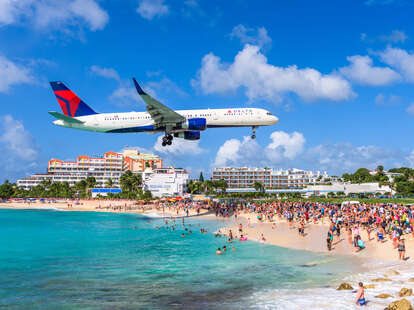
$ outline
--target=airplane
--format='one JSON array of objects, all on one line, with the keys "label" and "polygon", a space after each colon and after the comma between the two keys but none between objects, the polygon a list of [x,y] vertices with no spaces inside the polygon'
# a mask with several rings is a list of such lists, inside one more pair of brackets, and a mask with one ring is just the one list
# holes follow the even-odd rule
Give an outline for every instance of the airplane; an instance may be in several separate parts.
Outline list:
[{"label": "airplane", "polygon": [[179,110],[175,111],[162,104],[142,90],[142,89],[134,77],[133,82],[138,93],[145,102],[147,112],[101,113],[96,112],[60,81],[49,82],[62,110],[63,114],[55,111],[47,112],[57,119],[52,123],[58,126],[88,131],[108,133],[131,133],[135,132],[164,133],[162,146],[171,145],[174,137],[189,140],[199,140],[201,132],[209,128],[244,127],[252,127],[252,139],[256,138],[256,129],[260,126],[268,126],[276,123],[280,120],[265,109],[253,108],[203,109],[195,110]]}]

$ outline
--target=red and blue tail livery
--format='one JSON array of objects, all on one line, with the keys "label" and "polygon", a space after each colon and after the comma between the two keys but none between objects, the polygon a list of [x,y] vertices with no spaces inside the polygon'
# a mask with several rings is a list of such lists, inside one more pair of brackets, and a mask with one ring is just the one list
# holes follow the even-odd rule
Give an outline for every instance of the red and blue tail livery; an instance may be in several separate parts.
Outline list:
[{"label": "red and blue tail livery", "polygon": [[52,88],[62,110],[65,116],[74,117],[91,115],[98,114],[83,101],[62,82],[60,81],[49,82]]}]

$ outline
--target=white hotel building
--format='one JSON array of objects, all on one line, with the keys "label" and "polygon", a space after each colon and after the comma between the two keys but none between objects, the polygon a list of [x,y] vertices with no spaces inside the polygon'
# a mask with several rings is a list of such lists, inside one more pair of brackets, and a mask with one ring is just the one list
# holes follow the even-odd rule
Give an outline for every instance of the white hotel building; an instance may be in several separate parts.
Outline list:
[{"label": "white hotel building", "polygon": [[24,178],[17,180],[17,185],[22,188],[29,189],[40,184],[44,180],[48,180],[52,182],[68,182],[71,187],[77,182],[84,180],[88,177],[94,177],[96,180],[96,187],[105,187],[108,180],[111,179],[113,183],[112,187],[120,188],[120,178],[123,173],[123,155],[115,152],[106,152],[103,157],[78,156],[76,161],[64,161],[57,159],[52,159],[48,161],[48,165],[47,174],[35,174],[29,177]]},{"label": "white hotel building", "polygon": [[315,172],[296,169],[281,170],[275,170],[270,168],[226,167],[214,168],[212,176],[212,180],[220,180],[222,179],[226,181],[229,188],[253,188],[255,182],[260,182],[267,189],[277,189],[302,188],[311,184],[316,184],[323,183],[324,180],[329,178],[328,173],[319,171]]},{"label": "white hotel building", "polygon": [[148,169],[144,171],[143,176],[144,190],[148,190],[151,191],[152,195],[156,197],[170,197],[183,195],[186,189],[187,184],[189,179],[189,173],[185,169],[177,168],[171,168],[166,168]]}]

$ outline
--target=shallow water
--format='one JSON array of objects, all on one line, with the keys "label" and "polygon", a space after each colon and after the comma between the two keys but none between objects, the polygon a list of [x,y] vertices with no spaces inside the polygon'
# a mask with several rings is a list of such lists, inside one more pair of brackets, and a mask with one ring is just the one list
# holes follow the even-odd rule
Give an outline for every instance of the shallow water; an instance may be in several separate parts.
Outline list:
[{"label": "shallow water", "polygon": [[[219,257],[215,253],[216,248],[226,245],[225,238],[215,238],[213,232],[224,223],[196,218],[185,220],[186,225],[191,224],[192,235],[185,231],[178,219],[176,231],[165,228],[162,219],[150,218],[138,215],[89,212],[66,212],[39,210],[0,210],[0,308],[15,309],[286,309],[285,294],[300,294],[314,290],[319,291],[344,277],[361,269],[348,257],[333,257],[322,254],[293,250],[251,242],[235,242],[236,251],[230,251]],[[202,226],[211,233],[201,235],[199,231]],[[309,309],[317,309],[310,304]]]}]

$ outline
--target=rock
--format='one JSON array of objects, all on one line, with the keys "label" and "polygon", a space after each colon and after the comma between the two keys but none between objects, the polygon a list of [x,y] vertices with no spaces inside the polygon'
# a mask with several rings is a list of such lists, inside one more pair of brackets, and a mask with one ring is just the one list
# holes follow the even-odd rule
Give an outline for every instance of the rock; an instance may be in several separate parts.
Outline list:
[{"label": "rock", "polygon": [[383,299],[393,297],[392,295],[388,294],[380,294],[374,297],[377,298],[382,298]]},{"label": "rock", "polygon": [[400,273],[399,272],[395,270],[392,270],[387,274],[392,276],[395,275],[400,275]]},{"label": "rock", "polygon": [[413,310],[413,309],[410,302],[409,301],[405,299],[401,299],[401,300],[396,301],[392,303],[387,307],[383,310]]},{"label": "rock", "polygon": [[375,288],[375,284],[368,284],[363,287],[366,289],[368,289]]},{"label": "rock", "polygon": [[412,296],[412,289],[404,288],[402,288],[398,294],[401,297]]},{"label": "rock", "polygon": [[409,277],[408,282],[414,282],[414,278],[410,278]]},{"label": "rock", "polygon": [[353,288],[350,284],[346,283],[342,283],[337,289],[338,290],[353,290]]},{"label": "rock", "polygon": [[372,279],[373,282],[382,282],[393,281],[391,279],[383,278],[375,278],[377,279]]}]

